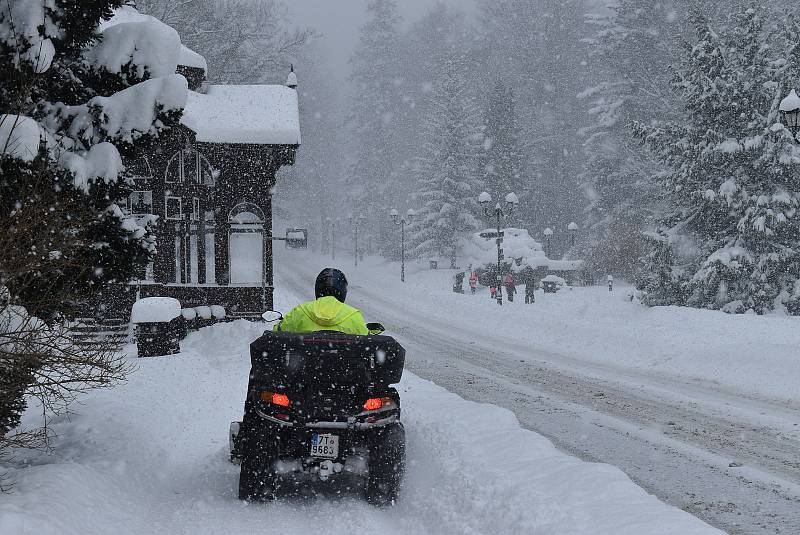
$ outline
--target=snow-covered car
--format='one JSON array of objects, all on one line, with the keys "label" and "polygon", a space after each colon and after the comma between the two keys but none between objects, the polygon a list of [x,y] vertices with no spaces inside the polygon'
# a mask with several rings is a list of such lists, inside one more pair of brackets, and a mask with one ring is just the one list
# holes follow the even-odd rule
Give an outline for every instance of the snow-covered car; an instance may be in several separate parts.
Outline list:
[{"label": "snow-covered car", "polygon": [[552,274],[545,277],[541,280],[541,286],[545,293],[556,293],[564,287],[566,286],[566,281],[562,278]]},{"label": "snow-covered car", "polygon": [[375,505],[390,505],[397,498],[404,472],[405,450],[405,433],[400,418],[400,399],[397,390],[391,386],[401,380],[406,350],[393,338],[379,335],[357,336],[325,331],[311,334],[297,334],[268,331],[251,344],[251,370],[243,420],[230,424],[231,461],[240,462],[239,498],[245,500],[270,499],[301,483],[304,478],[324,481],[345,476],[360,476],[366,479],[365,494],[367,501]]}]

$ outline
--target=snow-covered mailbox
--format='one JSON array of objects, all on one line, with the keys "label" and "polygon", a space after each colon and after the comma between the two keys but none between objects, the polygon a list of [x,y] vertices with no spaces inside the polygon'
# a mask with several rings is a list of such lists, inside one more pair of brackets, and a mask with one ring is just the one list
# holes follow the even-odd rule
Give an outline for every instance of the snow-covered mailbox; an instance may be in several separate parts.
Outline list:
[{"label": "snow-covered mailbox", "polygon": [[167,297],[149,297],[138,300],[133,304],[131,315],[131,321],[136,327],[137,348],[139,357],[150,357],[167,355],[180,352],[180,342],[183,319],[180,302],[173,298]]},{"label": "snow-covered mailbox", "polygon": [[[162,56],[173,58],[176,72],[186,78],[189,90],[180,125],[161,136],[156,146],[126,159],[125,164],[137,184],[128,206],[129,214],[139,217],[158,216],[157,234],[158,252],[153,264],[137,283],[143,296],[168,296],[176,298],[187,308],[215,303],[223,306],[231,316],[250,315],[258,318],[263,310],[272,308],[273,283],[272,196],[277,172],[282,166],[293,165],[301,142],[296,73],[291,72],[285,85],[216,85],[206,80],[207,65],[204,58],[178,42],[169,44],[174,50],[161,50]],[[119,9],[104,31],[116,24],[153,21],[128,5]]]}]

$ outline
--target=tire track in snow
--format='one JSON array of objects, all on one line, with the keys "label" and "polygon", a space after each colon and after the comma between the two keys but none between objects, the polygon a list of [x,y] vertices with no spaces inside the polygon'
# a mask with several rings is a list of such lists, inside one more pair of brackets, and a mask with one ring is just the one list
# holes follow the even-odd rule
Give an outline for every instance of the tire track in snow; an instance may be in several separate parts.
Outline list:
[{"label": "tire track in snow", "polygon": [[[407,368],[421,377],[429,379],[467,399],[495,404],[512,410],[524,426],[548,437],[559,447],[586,460],[605,462],[620,467],[635,481],[660,498],[734,534],[769,533],[800,533],[800,442],[796,436],[759,422],[759,414],[785,422],[800,421],[800,411],[759,400],[743,399],[707,385],[699,386],[584,363],[504,340],[480,341],[477,335],[457,326],[457,318],[426,318],[364,285],[355,285],[351,300],[371,319],[382,321],[408,349]],[[280,280],[300,295],[309,295],[308,286],[315,276],[313,262],[291,270],[279,269]]]}]

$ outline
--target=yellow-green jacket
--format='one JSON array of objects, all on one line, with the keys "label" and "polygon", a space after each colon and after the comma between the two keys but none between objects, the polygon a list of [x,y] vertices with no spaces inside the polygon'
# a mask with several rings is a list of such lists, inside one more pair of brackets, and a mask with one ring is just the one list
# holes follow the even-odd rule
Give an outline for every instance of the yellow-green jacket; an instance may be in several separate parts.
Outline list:
[{"label": "yellow-green jacket", "polygon": [[343,303],[331,296],[326,296],[316,300],[299,305],[290,311],[279,324],[274,327],[274,331],[279,331],[295,333],[310,333],[325,330],[342,332],[346,334],[361,335],[366,335],[370,334],[362,314],[358,309]]}]

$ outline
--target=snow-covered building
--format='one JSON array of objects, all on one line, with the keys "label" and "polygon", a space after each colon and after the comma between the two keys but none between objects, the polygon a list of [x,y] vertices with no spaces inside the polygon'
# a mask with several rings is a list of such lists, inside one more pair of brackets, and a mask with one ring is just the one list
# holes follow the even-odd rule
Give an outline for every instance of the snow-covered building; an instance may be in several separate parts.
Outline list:
[{"label": "snow-covered building", "polygon": [[272,194],[277,172],[283,165],[293,165],[301,140],[296,75],[292,72],[286,85],[213,85],[206,80],[207,64],[203,57],[182,45],[176,71],[187,79],[190,91],[180,127],[171,131],[146,152],[124,162],[135,176],[136,190],[129,198],[128,214],[140,216],[157,215],[158,252],[154,263],[136,286],[142,296],[166,296],[178,298],[183,306],[218,304],[234,312],[251,313],[272,307]]}]

